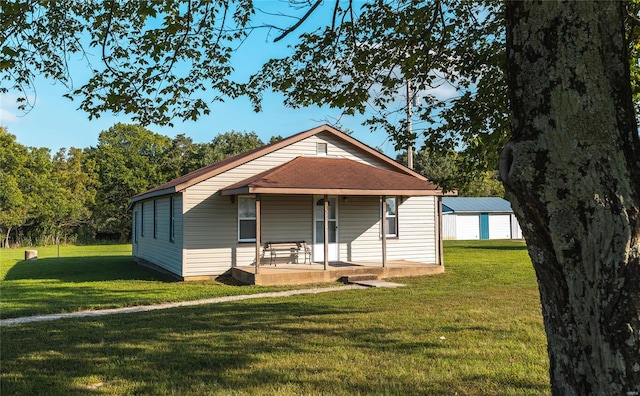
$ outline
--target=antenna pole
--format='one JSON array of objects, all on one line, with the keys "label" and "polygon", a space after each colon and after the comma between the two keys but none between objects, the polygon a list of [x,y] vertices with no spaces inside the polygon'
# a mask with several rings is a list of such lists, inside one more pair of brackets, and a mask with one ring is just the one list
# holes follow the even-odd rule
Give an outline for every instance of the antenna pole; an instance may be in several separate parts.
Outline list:
[{"label": "antenna pole", "polygon": [[[411,96],[411,84],[410,79],[407,79],[406,85],[407,119],[406,128],[407,126],[407,134],[409,138],[412,134],[412,119]],[[414,169],[413,162],[413,153],[412,142],[413,141],[409,140],[407,150],[407,156],[408,166],[410,169]]]}]

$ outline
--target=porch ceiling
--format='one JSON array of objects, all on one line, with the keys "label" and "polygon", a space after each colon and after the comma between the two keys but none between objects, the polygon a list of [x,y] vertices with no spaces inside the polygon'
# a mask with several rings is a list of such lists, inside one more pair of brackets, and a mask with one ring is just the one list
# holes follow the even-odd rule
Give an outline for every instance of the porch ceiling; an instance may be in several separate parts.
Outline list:
[{"label": "porch ceiling", "polygon": [[406,174],[376,167],[345,158],[317,157],[298,157],[290,161],[222,189],[222,195],[254,194],[290,194],[367,195],[428,196],[442,195],[442,190],[431,182]]}]

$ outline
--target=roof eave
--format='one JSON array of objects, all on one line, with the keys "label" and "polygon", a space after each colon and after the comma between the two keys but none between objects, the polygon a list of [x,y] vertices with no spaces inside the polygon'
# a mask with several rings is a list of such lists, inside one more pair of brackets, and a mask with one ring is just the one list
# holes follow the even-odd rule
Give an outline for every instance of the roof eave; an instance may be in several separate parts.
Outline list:
[{"label": "roof eave", "polygon": [[245,187],[241,187],[228,190],[221,190],[220,192],[222,196],[234,195],[253,194],[250,190],[252,190],[247,186],[243,186]]},{"label": "roof eave", "polygon": [[288,187],[282,188],[247,186],[243,187],[221,191],[222,195],[259,194],[301,195],[338,195],[343,196],[347,195],[352,196],[379,196],[383,195],[392,196],[442,196],[442,190],[422,190],[400,189],[383,189],[379,190],[359,189],[325,188],[304,188]]},{"label": "roof eave", "polygon": [[449,213],[465,214],[474,213],[480,213],[501,214],[512,214],[513,212],[514,211],[500,210],[489,210],[485,209],[469,210],[468,209],[460,210],[451,209]]},{"label": "roof eave", "polygon": [[166,195],[175,193],[179,190],[174,187],[158,190],[148,193],[141,194],[136,196],[132,197],[130,201],[130,206],[137,202],[151,198]]}]

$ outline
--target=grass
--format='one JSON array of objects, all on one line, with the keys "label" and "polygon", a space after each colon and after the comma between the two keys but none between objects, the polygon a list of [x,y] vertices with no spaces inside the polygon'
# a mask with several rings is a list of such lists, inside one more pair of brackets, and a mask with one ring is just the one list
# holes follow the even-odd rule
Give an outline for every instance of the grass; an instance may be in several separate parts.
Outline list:
[{"label": "grass", "polygon": [[71,312],[93,309],[102,309],[190,300],[230,295],[257,293],[275,289],[256,286],[238,286],[230,282],[176,282],[174,279],[136,264],[131,255],[131,245],[102,245],[98,246],[61,246],[59,259],[57,247],[38,247],[38,261],[24,261],[24,249],[0,249],[0,318],[8,318],[53,313]]},{"label": "grass", "polygon": [[[82,395],[86,394],[315,395],[549,395],[548,363],[535,277],[522,242],[448,242],[445,246],[446,273],[439,276],[401,279],[408,287],[393,289],[369,289],[256,300],[87,319],[73,319],[2,327],[0,394]],[[189,284],[171,283],[189,289]],[[162,282],[147,280],[149,286]]]}]

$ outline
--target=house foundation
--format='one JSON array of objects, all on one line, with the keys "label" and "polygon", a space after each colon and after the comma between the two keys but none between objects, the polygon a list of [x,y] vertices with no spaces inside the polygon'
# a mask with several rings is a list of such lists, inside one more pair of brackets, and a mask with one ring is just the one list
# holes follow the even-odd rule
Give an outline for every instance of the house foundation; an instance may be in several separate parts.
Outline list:
[{"label": "house foundation", "polygon": [[289,264],[273,266],[262,266],[256,275],[254,266],[238,267],[232,269],[231,274],[234,279],[242,283],[251,285],[274,286],[312,284],[335,282],[345,277],[369,274],[375,275],[380,279],[434,275],[444,273],[444,266],[405,261],[390,261],[384,268],[380,263],[354,263],[344,262],[330,263],[327,269],[324,269],[324,265],[315,263],[310,265],[300,264]]}]

